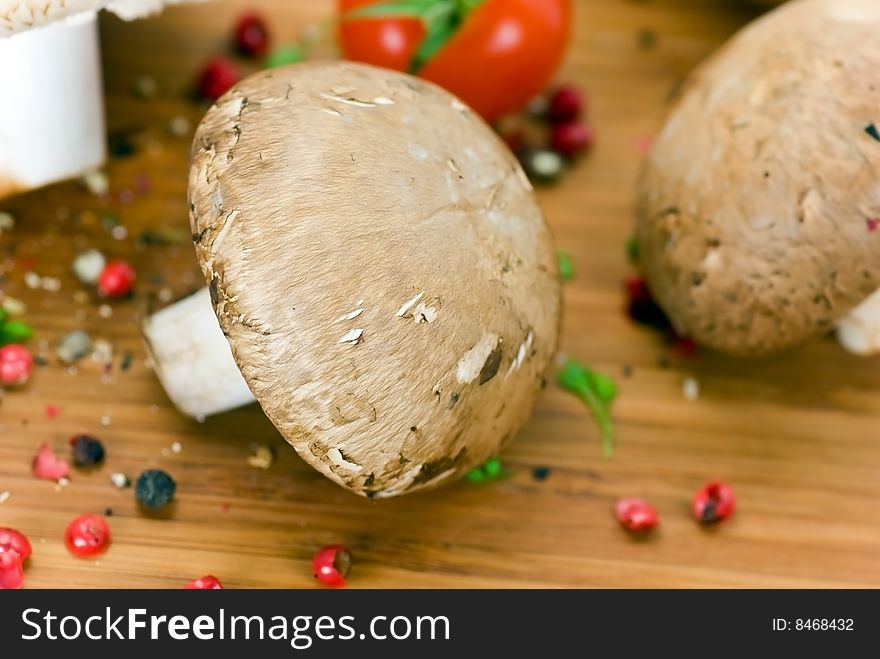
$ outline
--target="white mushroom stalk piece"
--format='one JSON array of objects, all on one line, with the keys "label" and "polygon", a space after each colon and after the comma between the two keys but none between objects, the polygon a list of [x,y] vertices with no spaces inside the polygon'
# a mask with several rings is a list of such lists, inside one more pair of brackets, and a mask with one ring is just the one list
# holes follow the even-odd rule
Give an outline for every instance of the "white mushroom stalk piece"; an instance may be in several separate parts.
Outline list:
[{"label": "white mushroom stalk piece", "polygon": [[636,229],[640,260],[652,292],[680,331],[702,344],[734,354],[759,355],[786,350],[836,328],[842,345],[862,354],[880,351],[880,142],[880,3],[876,0],[795,0],[781,6],[743,29],[689,77],[647,159],[639,188]]},{"label": "white mushroom stalk piece", "polygon": [[491,129],[460,101],[438,87],[406,75],[356,64],[334,62],[299,65],[260,72],[234,87],[207,112],[195,135],[189,185],[193,241],[209,288],[148,318],[143,329],[158,374],[174,403],[190,415],[207,415],[248,402],[251,391],[273,423],[306,461],[335,482],[365,497],[388,497],[438,485],[459,476],[497,452],[528,418],[555,350],[559,325],[560,289],[552,240],[520,165]]},{"label": "white mushroom stalk piece", "polygon": [[105,156],[105,126],[96,11],[106,7],[126,19],[136,18],[161,8],[163,0],[0,0],[0,86],[3,101],[0,105],[0,198],[81,174],[102,164]]}]

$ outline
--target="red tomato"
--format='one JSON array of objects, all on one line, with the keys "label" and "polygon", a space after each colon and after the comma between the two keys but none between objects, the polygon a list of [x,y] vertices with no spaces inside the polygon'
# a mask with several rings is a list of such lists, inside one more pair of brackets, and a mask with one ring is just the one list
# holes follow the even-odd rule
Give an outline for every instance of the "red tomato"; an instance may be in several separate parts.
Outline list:
[{"label": "red tomato", "polygon": [[[486,0],[471,12],[449,41],[417,72],[419,76],[436,83],[458,96],[489,121],[521,108],[545,87],[561,62],[568,41],[571,9],[569,0]],[[360,18],[340,21],[340,42],[346,58],[398,70],[405,71],[427,32],[418,18]],[[341,15],[366,5],[388,4],[388,0],[337,0]]]}]

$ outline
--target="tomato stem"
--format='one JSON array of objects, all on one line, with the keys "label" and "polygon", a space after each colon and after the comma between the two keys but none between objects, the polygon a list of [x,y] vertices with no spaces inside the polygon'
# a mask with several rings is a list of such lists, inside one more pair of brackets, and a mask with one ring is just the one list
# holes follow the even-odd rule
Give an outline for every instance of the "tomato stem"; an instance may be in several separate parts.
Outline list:
[{"label": "tomato stem", "polygon": [[425,27],[426,33],[409,63],[408,71],[414,75],[447,44],[460,28],[470,13],[485,2],[485,0],[391,0],[363,7],[343,14],[342,20],[350,20],[380,18],[415,18],[420,20]]}]

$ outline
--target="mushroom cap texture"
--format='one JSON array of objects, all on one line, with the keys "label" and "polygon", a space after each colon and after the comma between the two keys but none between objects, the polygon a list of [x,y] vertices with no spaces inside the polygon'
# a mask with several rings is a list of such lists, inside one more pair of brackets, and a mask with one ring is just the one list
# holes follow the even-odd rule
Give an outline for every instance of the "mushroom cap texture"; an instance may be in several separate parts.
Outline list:
[{"label": "mushroom cap texture", "polygon": [[542,387],[545,370],[555,352],[559,327],[560,289],[553,243],[528,181],[514,157],[479,116],[441,88],[403,74],[353,63],[317,62],[262,71],[235,86],[208,111],[195,134],[189,184],[193,238],[222,328],[244,377],[269,418],[306,461],[329,478],[362,496],[389,497],[436,485],[466,472],[498,451],[525,422]]},{"label": "mushroom cap texture", "polygon": [[19,31],[48,24],[85,11],[96,11],[102,9],[108,9],[124,20],[132,20],[159,11],[164,5],[181,3],[188,0],[0,0],[0,38]]},{"label": "mushroom cap texture", "polygon": [[880,123],[880,3],[876,0],[804,0],[788,3],[746,27],[690,76],[644,166],[636,206],[636,232],[641,263],[651,290],[678,330],[705,345],[735,354],[762,354],[786,349],[828,329],[880,286],[880,233],[870,233],[868,220],[880,216],[880,140],[870,134],[872,122]]}]

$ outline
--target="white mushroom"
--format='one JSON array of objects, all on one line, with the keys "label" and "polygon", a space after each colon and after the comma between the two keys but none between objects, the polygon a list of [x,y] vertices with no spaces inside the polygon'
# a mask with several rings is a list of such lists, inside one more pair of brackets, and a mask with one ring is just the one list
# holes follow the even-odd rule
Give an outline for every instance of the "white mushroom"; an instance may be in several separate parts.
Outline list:
[{"label": "white mushroom", "polygon": [[105,155],[105,137],[101,74],[96,12],[105,7],[126,19],[132,19],[160,9],[161,5],[182,0],[0,0],[0,86],[3,101],[0,105],[0,197],[78,175],[101,165]]},{"label": "white mushroom", "polygon": [[188,414],[207,415],[246,402],[249,387],[275,425],[307,462],[339,484],[367,497],[388,497],[432,486],[464,473],[496,452],[528,418],[557,343],[560,293],[552,240],[520,165],[483,121],[444,90],[406,75],[355,64],[316,63],[260,72],[232,89],[211,108],[195,134],[189,187],[193,241],[210,288],[147,319],[144,329],[156,369],[171,398]]}]

